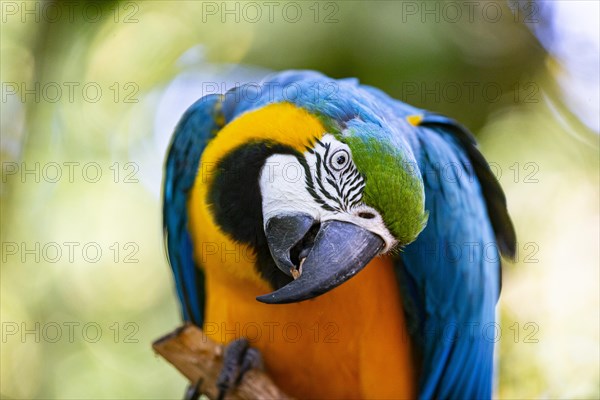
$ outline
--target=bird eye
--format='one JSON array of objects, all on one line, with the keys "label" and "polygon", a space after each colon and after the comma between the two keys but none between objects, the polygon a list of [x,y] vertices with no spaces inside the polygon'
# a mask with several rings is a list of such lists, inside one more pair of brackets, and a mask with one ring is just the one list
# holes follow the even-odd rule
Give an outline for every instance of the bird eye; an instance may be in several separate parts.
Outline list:
[{"label": "bird eye", "polygon": [[345,150],[339,150],[335,152],[334,152],[330,158],[330,165],[334,170],[339,171],[341,170],[348,164],[350,157],[347,151]]}]

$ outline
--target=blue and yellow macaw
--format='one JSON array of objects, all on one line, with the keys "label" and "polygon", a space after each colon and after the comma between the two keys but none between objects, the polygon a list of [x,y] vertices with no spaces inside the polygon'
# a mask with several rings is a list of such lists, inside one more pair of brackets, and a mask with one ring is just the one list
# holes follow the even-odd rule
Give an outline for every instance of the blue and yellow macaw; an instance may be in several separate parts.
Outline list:
[{"label": "blue and yellow macaw", "polygon": [[[447,399],[490,398],[492,390],[495,308],[500,289],[500,254],[515,255],[515,236],[502,190],[468,130],[449,118],[411,107],[353,79],[335,80],[313,71],[289,71],[271,75],[259,85],[240,86],[224,94],[202,97],[186,111],[175,130],[167,158],[164,186],[164,225],[168,254],[185,320],[206,328],[206,333],[218,342],[229,342],[251,325],[253,334],[252,346],[261,351],[267,372],[284,391],[297,398],[398,398]],[[293,333],[280,330],[293,325]]]}]

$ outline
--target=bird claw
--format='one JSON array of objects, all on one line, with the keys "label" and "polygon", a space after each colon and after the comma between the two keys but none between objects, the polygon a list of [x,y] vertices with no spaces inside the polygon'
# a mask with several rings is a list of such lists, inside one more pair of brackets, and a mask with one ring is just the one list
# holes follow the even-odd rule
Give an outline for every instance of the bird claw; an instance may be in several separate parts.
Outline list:
[{"label": "bird claw", "polygon": [[197,400],[199,399],[201,394],[200,392],[200,388],[202,381],[201,379],[194,384],[189,384],[187,388],[184,396],[184,400]]},{"label": "bird claw", "polygon": [[229,390],[239,385],[245,373],[254,368],[263,369],[262,357],[260,353],[257,349],[250,347],[248,340],[243,338],[232,341],[226,346],[223,358],[223,365],[217,380],[217,388],[219,389],[218,400],[223,400]]}]

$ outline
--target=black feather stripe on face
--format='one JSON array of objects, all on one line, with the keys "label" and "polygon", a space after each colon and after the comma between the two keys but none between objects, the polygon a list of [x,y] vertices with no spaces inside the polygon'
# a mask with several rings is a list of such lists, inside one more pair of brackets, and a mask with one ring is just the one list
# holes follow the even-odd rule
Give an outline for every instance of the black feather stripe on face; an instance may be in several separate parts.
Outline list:
[{"label": "black feather stripe on face", "polygon": [[249,245],[255,252],[257,259],[256,267],[261,276],[275,288],[279,288],[292,280],[277,268],[271,256],[263,228],[262,199],[259,181],[259,176],[267,158],[275,154],[289,154],[301,158],[301,154],[292,148],[271,142],[260,141],[246,144],[234,150],[226,156],[218,163],[213,181],[208,191],[208,196],[207,200],[215,220],[221,229],[237,242]]},{"label": "black feather stripe on face", "polygon": [[[305,170],[308,191],[315,201],[324,209],[328,211],[347,212],[353,207],[360,204],[365,183],[364,178],[357,169],[353,162],[349,162],[347,166],[335,173],[326,165],[330,160],[331,144],[317,141],[315,148],[310,151],[310,154],[315,156],[315,170],[313,174],[306,160],[300,161]],[[331,191],[325,184],[326,182],[332,189]]]}]

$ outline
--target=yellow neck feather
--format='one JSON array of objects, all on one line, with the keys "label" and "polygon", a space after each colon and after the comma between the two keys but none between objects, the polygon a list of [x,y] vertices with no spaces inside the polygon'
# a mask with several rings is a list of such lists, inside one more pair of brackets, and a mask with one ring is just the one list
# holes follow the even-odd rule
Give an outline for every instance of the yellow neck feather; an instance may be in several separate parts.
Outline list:
[{"label": "yellow neck feather", "polygon": [[275,103],[244,114],[228,124],[218,133],[217,137],[208,144],[202,156],[202,163],[206,164],[219,162],[223,157],[239,146],[255,140],[270,140],[280,144],[289,146],[303,153],[306,146],[311,146],[316,138],[321,138],[326,130],[318,119],[307,111],[289,103]]}]

